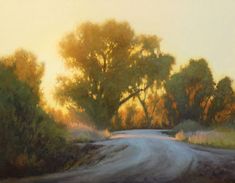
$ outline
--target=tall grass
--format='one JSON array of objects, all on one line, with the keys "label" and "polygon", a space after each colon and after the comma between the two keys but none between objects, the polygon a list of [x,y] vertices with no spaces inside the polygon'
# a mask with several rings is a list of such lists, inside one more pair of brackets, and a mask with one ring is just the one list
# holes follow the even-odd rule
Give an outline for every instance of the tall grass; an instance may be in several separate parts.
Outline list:
[{"label": "tall grass", "polygon": [[233,122],[225,124],[215,125],[208,127],[203,126],[196,122],[190,120],[186,120],[176,126],[174,129],[176,131],[175,138],[176,140],[183,141],[193,144],[205,145],[208,146],[222,148],[235,148],[235,126]]},{"label": "tall grass", "polygon": [[235,148],[235,131],[233,130],[225,129],[227,130],[216,129],[215,131],[205,132],[197,132],[192,135],[188,137],[188,142],[194,144],[206,145],[214,147],[225,148]]},{"label": "tall grass", "polygon": [[189,143],[193,144],[204,145],[213,147],[224,148],[235,148],[235,130],[227,129],[223,129],[219,128],[214,130],[208,131],[198,131],[191,133],[184,133],[182,130],[177,133],[176,132],[175,138],[176,140],[189,142]]}]

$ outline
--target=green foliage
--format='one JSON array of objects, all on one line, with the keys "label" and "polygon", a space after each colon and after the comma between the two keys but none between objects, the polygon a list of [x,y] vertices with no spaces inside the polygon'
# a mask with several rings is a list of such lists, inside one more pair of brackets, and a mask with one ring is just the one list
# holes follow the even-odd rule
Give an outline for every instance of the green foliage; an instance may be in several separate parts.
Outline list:
[{"label": "green foliage", "polygon": [[234,118],[235,110],[235,96],[234,91],[232,87],[232,80],[228,77],[222,78],[217,84],[215,88],[214,85],[212,74],[210,69],[206,61],[202,59],[198,60],[191,60],[187,66],[181,69],[181,71],[171,76],[170,80],[166,82],[165,88],[166,90],[166,94],[164,97],[165,102],[165,106],[167,110],[168,116],[168,120],[172,122],[172,126],[183,120],[188,119],[201,122],[207,122],[208,124],[215,123],[221,123],[226,121],[230,121]]},{"label": "green foliage", "polygon": [[[37,104],[38,98],[32,94],[31,90],[23,83],[18,80],[10,71],[1,66],[0,77],[0,100],[1,98],[0,106],[1,130],[1,146],[4,149],[6,156],[14,154],[15,149],[19,149],[19,151],[23,151],[25,148],[20,145],[29,143],[27,142],[22,142],[28,140],[24,138],[20,138],[22,135],[31,133],[31,129],[27,126],[34,120],[35,112],[37,109]],[[20,147],[14,148],[11,147],[16,145]],[[13,151],[12,153],[7,151]]]},{"label": "green foliage", "polygon": [[210,106],[209,107],[207,119],[208,122],[221,122],[231,120],[231,117],[234,115],[235,111],[233,111],[233,106],[235,103],[235,94],[232,87],[232,81],[229,77],[225,77],[218,82],[215,90],[212,97]]},{"label": "green foliage", "polygon": [[205,129],[207,128],[203,126],[198,123],[198,122],[190,120],[186,120],[182,122],[175,126],[173,129],[174,130],[178,132],[180,131],[187,132],[192,132],[204,129]]},{"label": "green foliage", "polygon": [[171,77],[166,83],[165,87],[166,91],[165,100],[165,105],[168,111],[169,120],[174,124],[183,120],[189,119],[197,121],[203,121],[204,114],[207,101],[213,93],[214,88],[214,84],[212,74],[210,69],[207,63],[203,58],[198,60],[190,60],[189,64],[185,67],[179,72],[171,76]]},{"label": "green foliage", "polygon": [[39,106],[39,97],[33,92],[32,88],[22,81],[20,81],[14,73],[3,65],[0,63],[0,147],[0,176],[13,175],[18,175],[31,174],[29,173],[40,171],[39,168],[43,168],[48,160],[58,151],[62,149],[66,144],[64,130],[60,128],[54,122]]},{"label": "green foliage", "polygon": [[[64,77],[59,78],[59,86],[57,92],[57,96],[60,101],[69,102],[73,104],[79,109],[84,110],[92,119],[99,128],[104,128],[110,126],[112,118],[122,104],[146,89],[156,80],[161,80],[168,77],[173,60],[172,56],[160,54],[159,49],[159,39],[155,36],[149,36],[143,35],[139,36],[135,35],[128,23],[111,20],[101,24],[85,23],[80,26],[76,31],[71,33],[64,38],[60,44],[61,52],[67,66],[73,71],[74,75],[72,78]],[[147,86],[143,87],[143,82],[147,82]]]},{"label": "green foliage", "polygon": [[28,51],[23,49],[19,49],[9,56],[0,58],[0,62],[15,73],[18,79],[26,83],[33,91],[36,95],[40,95],[40,87],[41,81],[44,71],[44,65],[37,62],[37,60],[36,56],[32,53]]}]

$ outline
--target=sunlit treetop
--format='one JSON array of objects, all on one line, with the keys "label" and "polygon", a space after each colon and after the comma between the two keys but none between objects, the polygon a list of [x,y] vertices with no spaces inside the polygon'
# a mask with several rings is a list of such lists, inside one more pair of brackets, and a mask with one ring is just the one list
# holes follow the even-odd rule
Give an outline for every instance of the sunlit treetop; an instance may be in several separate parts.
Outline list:
[{"label": "sunlit treetop", "polygon": [[44,65],[41,63],[39,63],[35,55],[32,53],[23,49],[20,49],[16,51],[11,55],[4,57],[0,58],[1,63],[12,70],[17,76],[21,81],[23,81],[29,85],[36,95],[40,93],[40,86],[42,79],[42,78],[44,71]]},{"label": "sunlit treetop", "polygon": [[[171,67],[175,59],[171,56],[160,52],[160,40],[157,36],[151,35],[136,35],[128,23],[124,22],[118,22],[114,20],[110,20],[101,24],[97,24],[89,22],[82,24],[73,32],[67,35],[60,43],[60,52],[64,59],[65,65],[73,71],[79,71],[71,78],[59,78],[58,98],[62,101],[69,101],[83,109],[101,126],[107,126],[111,118],[121,105],[131,98],[151,85],[156,80],[165,80],[169,75]],[[147,81],[148,86],[144,88],[142,86],[143,81]]]}]

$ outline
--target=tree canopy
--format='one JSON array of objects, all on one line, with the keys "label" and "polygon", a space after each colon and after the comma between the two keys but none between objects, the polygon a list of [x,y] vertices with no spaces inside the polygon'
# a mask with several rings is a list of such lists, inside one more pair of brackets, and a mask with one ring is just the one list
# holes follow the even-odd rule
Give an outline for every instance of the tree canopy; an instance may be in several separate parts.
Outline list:
[{"label": "tree canopy", "polygon": [[208,107],[207,116],[207,121],[210,122],[223,122],[227,120],[232,117],[232,116],[235,112],[233,108],[233,106],[235,103],[235,93],[232,87],[232,80],[228,77],[224,77],[224,78],[220,80],[217,84],[212,96],[211,95],[210,102]]},{"label": "tree canopy", "polygon": [[0,58],[0,62],[15,73],[19,80],[20,80],[26,83],[33,91],[37,96],[40,92],[40,86],[43,74],[44,74],[44,65],[41,63],[39,63],[35,55],[31,52],[23,49],[19,49],[12,54],[11,55]]},{"label": "tree canopy", "polygon": [[188,65],[184,67],[178,72],[172,75],[165,85],[166,93],[164,97],[165,105],[167,112],[168,120],[171,121],[172,125],[176,124],[184,120],[190,119],[193,120],[206,123],[221,122],[225,121],[229,119],[233,116],[235,112],[233,107],[235,103],[234,96],[234,91],[232,87],[232,81],[228,76],[222,79],[215,85],[211,71],[206,60],[202,59],[197,60],[190,60]]},{"label": "tree canopy", "polygon": [[[172,56],[160,53],[160,41],[157,36],[145,35],[136,35],[128,23],[124,22],[118,22],[111,20],[100,24],[96,24],[88,22],[83,24],[63,39],[60,44],[60,52],[64,59],[65,63],[73,72],[73,77],[60,77],[57,93],[57,97],[62,101],[68,101],[79,108],[83,110],[90,116],[97,126],[103,128],[109,126],[111,119],[121,105],[130,99],[146,89],[156,80],[162,80],[168,77],[170,70],[174,60]],[[143,82],[148,83],[143,88]]]},{"label": "tree canopy", "polygon": [[179,122],[186,119],[191,119],[197,121],[202,121],[203,119],[205,107],[207,101],[213,93],[214,87],[214,83],[211,71],[207,63],[203,58],[198,60],[190,60],[189,64],[185,67],[181,69],[181,71],[172,75],[169,81],[167,81],[165,87],[166,91],[165,100],[165,104],[168,111],[169,120],[175,123]]},{"label": "tree canopy", "polygon": [[[15,176],[19,175],[21,176],[38,172],[43,172],[43,166],[47,171],[46,162],[52,161],[48,157],[53,157],[55,152],[63,149],[66,144],[64,129],[59,127],[52,118],[44,112],[39,103],[40,99],[39,90],[40,86],[38,82],[40,81],[41,73],[35,69],[37,63],[33,58],[31,54],[22,54],[30,52],[21,52],[0,62],[0,147],[0,177],[8,176],[10,175]],[[36,78],[31,78],[35,76]]]}]

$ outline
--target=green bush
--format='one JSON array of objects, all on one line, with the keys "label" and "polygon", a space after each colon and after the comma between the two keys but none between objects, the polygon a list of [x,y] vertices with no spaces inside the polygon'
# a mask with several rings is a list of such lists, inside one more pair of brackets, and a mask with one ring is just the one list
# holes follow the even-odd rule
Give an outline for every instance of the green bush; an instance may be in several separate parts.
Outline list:
[{"label": "green bush", "polygon": [[49,160],[52,159],[67,146],[66,142],[64,129],[60,128],[41,108],[39,105],[39,96],[36,95],[28,85],[17,78],[12,71],[6,68],[2,65],[0,65],[0,177],[24,175],[32,174],[44,171]]},{"label": "green bush", "polygon": [[188,132],[193,132],[199,130],[205,129],[205,127],[200,124],[198,123],[200,122],[196,122],[191,120],[186,120],[180,123],[176,126],[175,126],[173,130],[177,131],[177,132],[181,131]]}]

